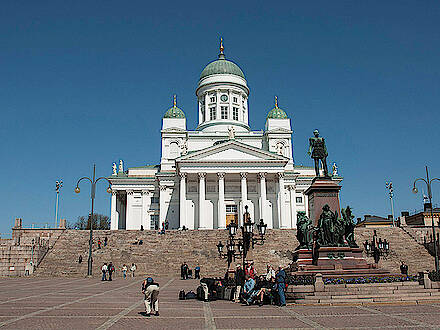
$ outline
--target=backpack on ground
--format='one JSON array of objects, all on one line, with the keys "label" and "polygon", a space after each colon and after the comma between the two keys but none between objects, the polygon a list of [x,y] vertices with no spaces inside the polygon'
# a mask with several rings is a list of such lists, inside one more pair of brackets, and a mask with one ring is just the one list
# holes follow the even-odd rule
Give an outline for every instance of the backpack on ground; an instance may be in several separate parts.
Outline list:
[{"label": "backpack on ground", "polygon": [[197,296],[193,291],[189,291],[188,293],[187,291],[185,298],[188,299],[196,299],[197,297]]},{"label": "backpack on ground", "polygon": [[204,291],[202,287],[203,286],[199,286],[197,289],[197,299],[200,300],[204,300]]},{"label": "backpack on ground", "polygon": [[179,293],[179,300],[185,300],[186,294],[185,296],[185,291],[183,290],[182,289]]}]

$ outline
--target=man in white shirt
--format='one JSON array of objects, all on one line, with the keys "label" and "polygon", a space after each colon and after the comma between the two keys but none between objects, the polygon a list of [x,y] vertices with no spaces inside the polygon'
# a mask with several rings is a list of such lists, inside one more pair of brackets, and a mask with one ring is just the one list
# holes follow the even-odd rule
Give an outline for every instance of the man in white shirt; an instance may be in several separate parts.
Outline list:
[{"label": "man in white shirt", "polygon": [[137,268],[135,264],[136,263],[132,263],[132,266],[130,268],[131,273],[131,277],[134,277],[135,276],[135,272]]},{"label": "man in white shirt", "polygon": [[107,272],[108,268],[106,263],[104,263],[101,269],[102,271],[102,279],[100,280],[105,281],[107,280]]}]

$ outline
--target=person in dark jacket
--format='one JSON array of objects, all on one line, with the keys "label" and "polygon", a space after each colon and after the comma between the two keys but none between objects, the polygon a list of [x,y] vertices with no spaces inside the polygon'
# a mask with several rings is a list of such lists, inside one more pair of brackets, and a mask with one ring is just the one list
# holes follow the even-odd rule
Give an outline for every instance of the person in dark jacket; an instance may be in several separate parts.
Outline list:
[{"label": "person in dark jacket", "polygon": [[278,271],[276,275],[276,281],[278,289],[279,300],[280,306],[286,306],[285,292],[286,274],[281,265],[280,264]]},{"label": "person in dark jacket", "polygon": [[112,275],[115,270],[114,266],[113,265],[111,261],[108,266],[109,281],[112,281]]},{"label": "person in dark jacket", "polygon": [[401,263],[400,270],[402,275],[406,275],[407,277],[408,273],[408,266],[403,262],[405,261],[401,261]]},{"label": "person in dark jacket", "polygon": [[245,275],[244,271],[241,266],[241,264],[237,264],[235,274],[235,289],[234,302],[240,302],[240,296],[242,288],[245,282]]}]

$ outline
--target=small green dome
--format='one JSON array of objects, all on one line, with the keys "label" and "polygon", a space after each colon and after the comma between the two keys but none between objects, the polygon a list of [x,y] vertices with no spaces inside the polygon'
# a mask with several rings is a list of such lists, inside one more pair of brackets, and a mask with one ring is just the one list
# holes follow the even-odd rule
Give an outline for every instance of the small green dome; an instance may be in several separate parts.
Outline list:
[{"label": "small green dome", "polygon": [[184,113],[181,109],[174,105],[174,106],[167,110],[167,111],[164,116],[164,118],[185,118],[185,114]]},{"label": "small green dome", "polygon": [[220,57],[219,59],[212,62],[207,65],[203,70],[200,76],[200,80],[208,76],[216,74],[230,74],[242,77],[244,80],[245,78],[243,71],[239,68],[239,66],[232,62],[228,60],[224,59],[224,57]]},{"label": "small green dome", "polygon": [[288,117],[285,111],[279,108],[278,105],[278,99],[276,95],[275,98],[275,107],[270,111],[269,112],[267,116],[268,119],[287,119]]},{"label": "small green dome", "polygon": [[285,111],[277,107],[275,108],[274,108],[268,113],[267,118],[276,119],[287,119],[288,117]]}]

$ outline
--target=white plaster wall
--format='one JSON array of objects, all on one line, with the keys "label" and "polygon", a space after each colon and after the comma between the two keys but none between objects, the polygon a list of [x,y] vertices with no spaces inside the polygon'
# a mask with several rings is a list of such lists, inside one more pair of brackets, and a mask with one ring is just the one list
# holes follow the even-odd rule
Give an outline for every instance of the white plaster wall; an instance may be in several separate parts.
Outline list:
[{"label": "white plaster wall", "polygon": [[162,129],[178,128],[181,129],[186,130],[186,119],[184,118],[163,118],[162,127]]}]

